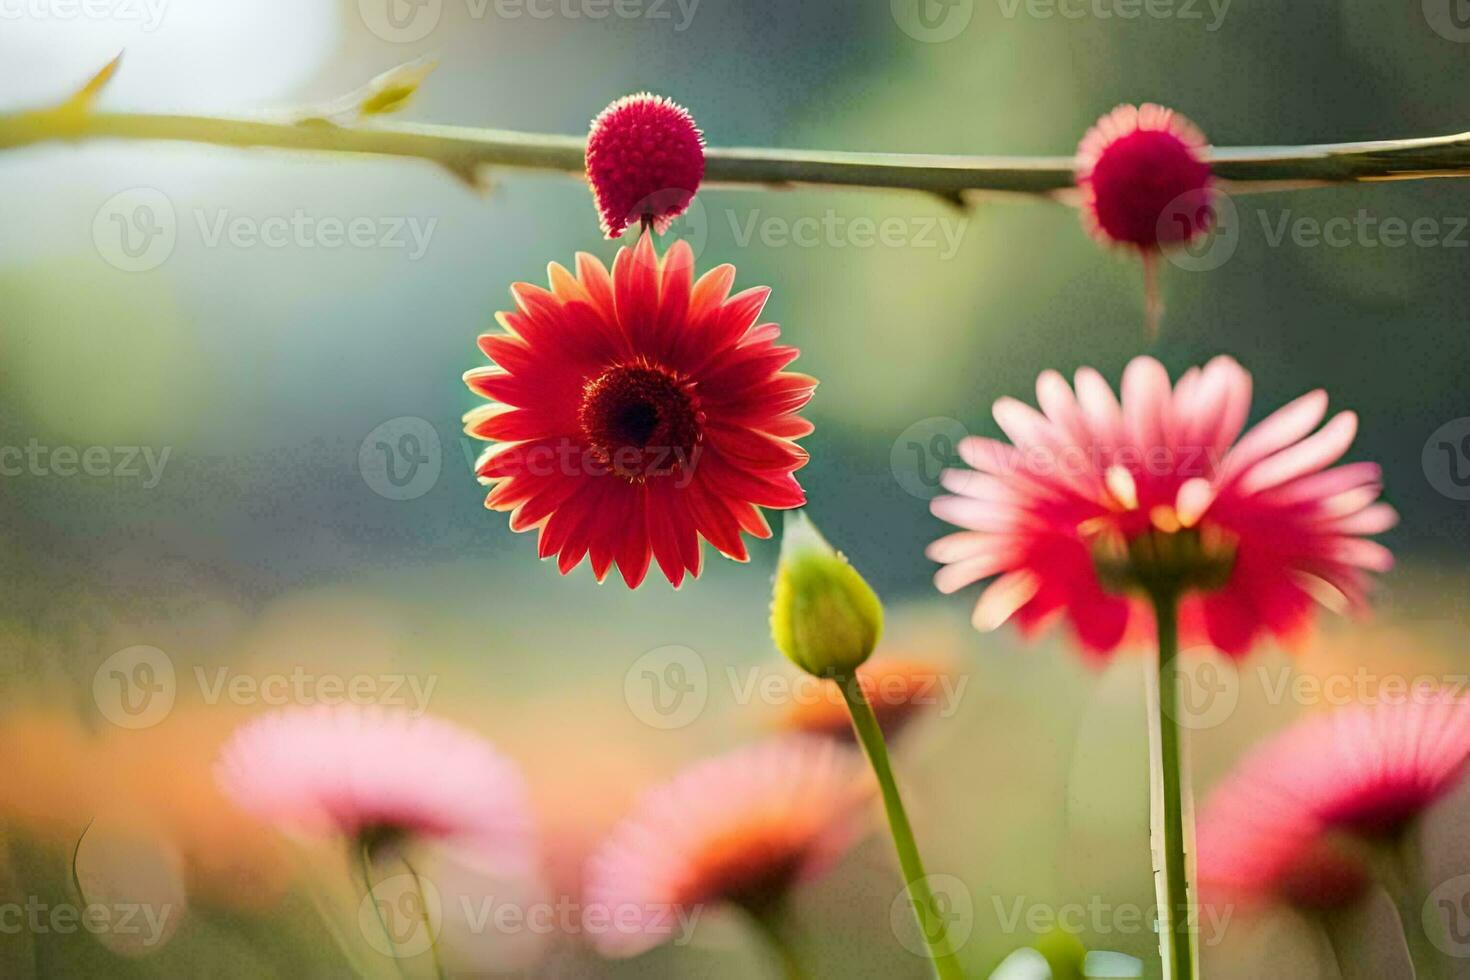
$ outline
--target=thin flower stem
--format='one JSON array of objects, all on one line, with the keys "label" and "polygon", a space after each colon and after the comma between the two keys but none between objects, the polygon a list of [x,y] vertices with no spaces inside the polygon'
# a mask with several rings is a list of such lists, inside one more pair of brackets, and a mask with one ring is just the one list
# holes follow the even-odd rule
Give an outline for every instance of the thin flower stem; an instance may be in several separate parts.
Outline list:
[{"label": "thin flower stem", "polygon": [[1352,932],[1343,926],[1339,912],[1324,910],[1310,915],[1310,919],[1315,923],[1325,944],[1332,963],[1336,980],[1350,980],[1346,964],[1344,941]]},{"label": "thin flower stem", "polygon": [[756,929],[779,960],[784,980],[808,980],[808,975],[796,953],[785,921],[788,913],[785,903],[777,903],[758,909],[751,908],[746,910]]},{"label": "thin flower stem", "polygon": [[1150,715],[1152,787],[1151,814],[1156,891],[1159,908],[1159,940],[1165,980],[1192,980],[1198,975],[1194,928],[1194,905],[1186,857],[1183,752],[1179,720],[1176,663],[1178,655],[1178,594],[1162,592],[1152,597],[1158,636],[1158,659],[1151,683],[1154,687]]},{"label": "thin flower stem", "polygon": [[402,963],[397,954],[397,945],[383,915],[382,910],[373,894],[374,883],[372,878],[370,848],[364,841],[358,849],[360,868],[364,883],[366,897],[371,904],[388,946],[397,971],[402,978],[407,976]]},{"label": "thin flower stem", "polygon": [[440,957],[435,929],[433,923],[429,906],[420,875],[406,857],[400,857],[402,863],[414,880],[422,916],[423,926],[429,939],[429,948],[436,977],[444,980],[447,976]]},{"label": "thin flower stem", "polygon": [[[414,158],[433,162],[473,185],[481,167],[507,167],[584,174],[584,137],[462,127],[387,123],[346,127],[322,118],[251,119],[80,111],[73,105],[38,110],[0,114],[0,150],[58,141],[72,142],[97,139],[194,142],[213,145]],[[1070,156],[1040,157],[969,156],[734,148],[706,149],[707,183],[782,188],[801,185],[901,189],[925,192],[960,204],[968,192],[1051,194],[1073,190],[1074,162]],[[1209,156],[1214,172],[1233,191],[1289,189],[1355,182],[1470,175],[1470,132],[1446,136],[1369,142],[1276,147],[1211,148]]]},{"label": "thin flower stem", "polygon": [[878,781],[895,847],[919,929],[924,938],[937,976],[944,980],[964,980],[964,975],[948,937],[945,918],[937,907],[894,776],[881,728],[855,673],[834,678],[843,694],[856,733]]},{"label": "thin flower stem", "polygon": [[1425,931],[1423,918],[1424,898],[1422,891],[1423,876],[1416,834],[1406,830],[1398,839],[1386,843],[1375,850],[1372,862],[1381,883],[1393,900],[1416,980],[1437,980],[1443,975],[1439,954]]}]

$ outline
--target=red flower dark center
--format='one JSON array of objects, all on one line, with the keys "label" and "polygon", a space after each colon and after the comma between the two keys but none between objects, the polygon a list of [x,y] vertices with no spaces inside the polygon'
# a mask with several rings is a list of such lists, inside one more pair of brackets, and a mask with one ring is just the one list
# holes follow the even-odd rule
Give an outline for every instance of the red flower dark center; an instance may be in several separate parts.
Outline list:
[{"label": "red flower dark center", "polygon": [[640,364],[612,367],[586,384],[578,411],[578,422],[595,457],[617,474],[631,480],[670,474],[693,464],[695,450],[702,437],[701,424],[703,419],[691,384],[660,368]]}]

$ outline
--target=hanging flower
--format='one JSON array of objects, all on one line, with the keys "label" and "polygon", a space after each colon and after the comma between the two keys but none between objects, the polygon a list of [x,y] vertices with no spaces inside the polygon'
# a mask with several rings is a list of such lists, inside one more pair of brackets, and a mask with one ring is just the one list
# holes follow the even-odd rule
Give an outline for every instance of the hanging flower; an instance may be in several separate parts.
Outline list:
[{"label": "hanging flower", "polygon": [[592,123],[586,150],[586,170],[600,218],[601,227],[607,238],[618,238],[628,225],[644,222],[660,234],[686,210],[704,175],[704,139],[689,112],[669,99],[644,92],[612,102]]},{"label": "hanging flower", "polygon": [[345,704],[331,707],[294,708],[268,714],[243,725],[222,748],[215,772],[220,787],[240,808],[288,832],[306,836],[342,836],[373,854],[416,840],[442,841],[471,863],[511,875],[534,872],[536,844],[527,792],[518,769],[480,737],[447,721]]},{"label": "hanging flower", "polygon": [[1083,195],[1082,210],[1084,225],[1098,241],[1135,250],[1144,263],[1147,316],[1151,333],[1156,330],[1161,308],[1155,276],[1155,256],[1164,248],[1188,244],[1209,232],[1215,221],[1215,190],[1211,169],[1203,154],[1207,143],[1198,129],[1180,114],[1156,104],[1120,105],[1100,119],[1083,137],[1075,158],[1077,184]]},{"label": "hanging flower", "polygon": [[869,797],[869,785],[857,755],[826,738],[790,736],[701,762],[647,793],[588,862],[586,887],[587,907],[583,917],[613,924],[593,940],[606,956],[634,956],[673,938],[678,924],[697,906],[732,903],[758,915],[782,899],[797,883],[815,878],[832,866],[858,836],[857,807]]},{"label": "hanging flower", "polygon": [[1149,357],[1135,358],[1124,373],[1121,404],[1099,373],[1086,367],[1076,374],[1076,392],[1054,370],[1043,373],[1036,384],[1041,412],[1009,397],[995,403],[994,418],[1013,444],[973,436],[961,442],[958,453],[975,471],[947,470],[942,481],[951,494],[932,501],[935,515],[964,529],[932,543],[927,554],[944,565],[934,581],[946,594],[995,576],[975,607],[976,628],[990,630],[1013,618],[1029,633],[1063,617],[1084,649],[1094,655],[1109,653],[1131,634],[1142,639],[1152,630],[1152,616],[1138,590],[1170,589],[1181,598],[1181,631],[1186,642],[1207,641],[1226,653],[1243,656],[1263,633],[1290,641],[1309,626],[1315,601],[1340,610],[1365,606],[1369,571],[1385,571],[1393,561],[1387,549],[1362,537],[1385,531],[1396,522],[1395,510],[1379,501],[1381,470],[1371,462],[1334,466],[1356,435],[1357,416],[1343,411],[1314,433],[1326,414],[1327,395],[1318,389],[1291,402],[1241,436],[1251,401],[1251,377],[1235,360],[1223,356],[1185,373],[1173,387],[1163,366]]},{"label": "hanging flower", "polygon": [[602,581],[615,561],[630,588],[642,582],[652,558],[675,587],[702,568],[701,538],[735,561],[748,559],[742,533],[765,539],[772,533],[759,508],[787,509],[804,504],[805,496],[793,474],[808,458],[795,441],[813,429],[797,412],[812,396],[816,380],[783,370],[799,352],[779,344],[776,324],[756,324],[769,290],[756,287],[729,297],[735,269],[723,265],[693,281],[693,252],[681,241],[660,259],[646,234],[635,248],[620,249],[611,273],[591,255],[578,254],[576,277],[558,264],[550,265],[550,291],[521,282],[512,288],[518,309],[497,317],[507,333],[482,335],[479,346],[496,365],[469,371],[464,377],[471,390],[496,402],[466,414],[466,433],[493,442],[475,467],[481,481],[493,485],[486,507],[511,512],[510,527],[518,532],[538,528],[540,557],[556,555],[563,574],[589,556],[595,576]]},{"label": "hanging flower", "polygon": [[1208,162],[1204,158],[1205,138],[1193,124],[1174,111],[1151,103],[1140,106],[1120,105],[1100,119],[1084,136],[1076,153],[1077,182],[1084,195],[1083,217],[1091,233],[1102,241],[1146,251],[1186,242],[1208,232],[1213,180]]},{"label": "hanging flower", "polygon": [[1470,701],[1423,685],[1397,701],[1345,708],[1307,718],[1255,748],[1213,792],[1201,811],[1198,826],[1199,869],[1202,883],[1234,887],[1247,894],[1272,895],[1311,907],[1334,907],[1357,900],[1367,888],[1368,865],[1351,840],[1393,841],[1460,782],[1470,755]]}]

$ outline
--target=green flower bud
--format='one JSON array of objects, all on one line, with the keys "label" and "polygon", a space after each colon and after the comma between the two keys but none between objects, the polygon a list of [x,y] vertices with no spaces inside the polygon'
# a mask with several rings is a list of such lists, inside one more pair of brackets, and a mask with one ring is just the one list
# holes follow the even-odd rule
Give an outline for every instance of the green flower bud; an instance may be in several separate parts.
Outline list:
[{"label": "green flower bud", "polygon": [[850,673],[867,660],[881,637],[883,614],[880,599],[844,556],[831,546],[802,511],[786,515],[771,610],[771,627],[775,645],[790,660],[809,674],[825,678]]}]

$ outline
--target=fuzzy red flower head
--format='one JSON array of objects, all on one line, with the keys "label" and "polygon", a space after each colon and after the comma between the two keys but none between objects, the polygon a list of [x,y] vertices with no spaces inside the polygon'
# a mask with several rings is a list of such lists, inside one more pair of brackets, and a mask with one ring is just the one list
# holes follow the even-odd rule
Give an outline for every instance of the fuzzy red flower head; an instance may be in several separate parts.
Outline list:
[{"label": "fuzzy red flower head", "polygon": [[1187,643],[1207,642],[1229,655],[1243,656],[1265,633],[1291,641],[1309,627],[1316,601],[1340,610],[1365,607],[1370,572],[1388,570],[1393,558],[1385,547],[1366,538],[1392,528],[1398,515],[1379,499],[1382,472],[1373,463],[1336,464],[1349,448],[1358,428],[1356,414],[1342,411],[1325,424],[1328,396],[1320,389],[1302,396],[1246,430],[1252,390],[1251,377],[1235,360],[1223,356],[1188,371],[1173,385],[1159,361],[1139,356],[1124,371],[1120,399],[1095,370],[1079,369],[1073,387],[1056,371],[1044,372],[1037,381],[1038,410],[1009,397],[996,402],[993,416],[1012,444],[973,436],[959,443],[959,454],[974,470],[945,470],[941,482],[952,494],[931,502],[935,515],[963,529],[931,544],[928,554],[946,566],[935,575],[938,589],[949,593],[994,576],[974,610],[976,628],[992,629],[1013,618],[1028,632],[1065,619],[1085,650],[1105,654],[1128,639],[1145,640],[1153,621],[1144,593],[1180,595],[1181,630]]},{"label": "fuzzy red flower head", "polygon": [[736,269],[725,264],[694,280],[692,250],[680,241],[660,258],[646,233],[636,247],[620,249],[611,272],[593,255],[578,254],[575,275],[556,263],[549,266],[550,291],[524,282],[511,287],[518,309],[497,316],[506,333],[483,335],[478,344],[495,365],[469,371],[464,377],[471,390],[495,402],[466,414],[466,433],[493,442],[477,463],[477,476],[492,487],[486,507],[510,512],[511,529],[538,529],[540,557],[556,556],[564,574],[588,557],[600,582],[615,561],[630,588],[643,581],[652,558],[675,587],[702,568],[701,538],[732,559],[747,560],[742,533],[764,538],[772,534],[759,508],[788,509],[806,502],[794,473],[808,458],[795,441],[813,429],[797,412],[811,399],[816,379],[783,370],[799,352],[777,343],[779,326],[757,321],[770,289],[754,288],[729,296]]},{"label": "fuzzy red flower head", "polygon": [[592,188],[603,232],[609,238],[619,238],[627,225],[647,221],[660,234],[686,210],[704,175],[704,139],[689,112],[669,99],[642,92],[613,102],[592,123],[586,149],[586,173]]},{"label": "fuzzy red flower head", "polygon": [[1141,106],[1120,105],[1097,122],[1082,139],[1076,157],[1077,182],[1084,195],[1083,220],[1097,239],[1148,251],[1187,242],[1208,231],[1213,218],[1211,170],[1202,153],[1207,143],[1197,127],[1172,110],[1149,103]]}]

